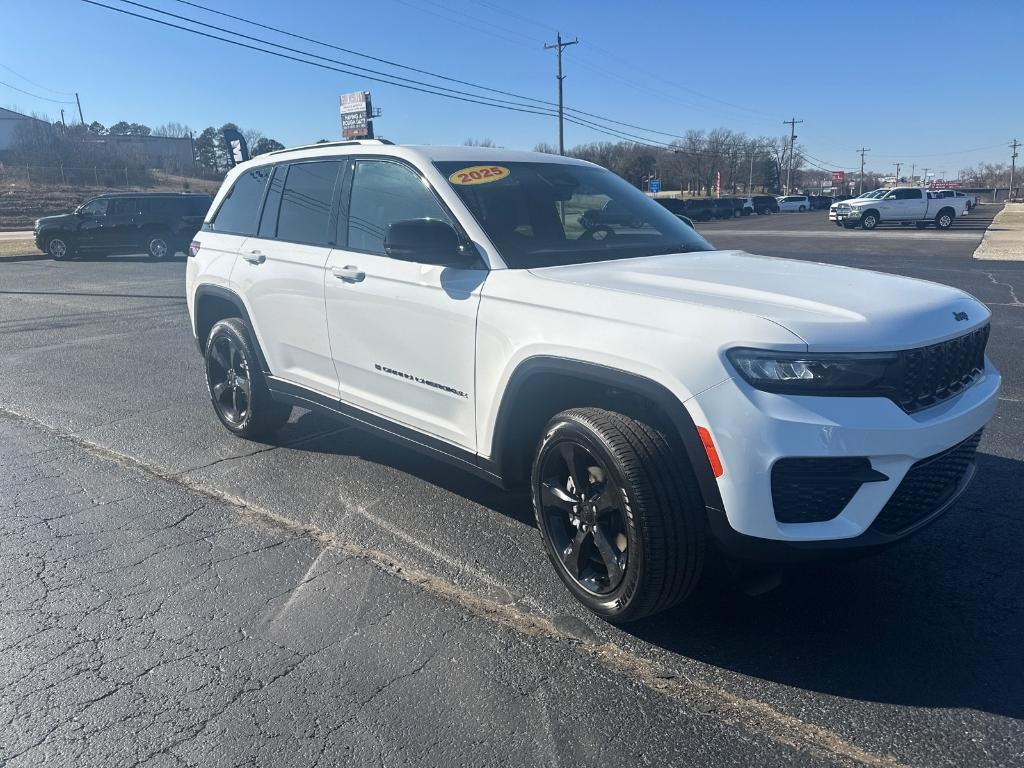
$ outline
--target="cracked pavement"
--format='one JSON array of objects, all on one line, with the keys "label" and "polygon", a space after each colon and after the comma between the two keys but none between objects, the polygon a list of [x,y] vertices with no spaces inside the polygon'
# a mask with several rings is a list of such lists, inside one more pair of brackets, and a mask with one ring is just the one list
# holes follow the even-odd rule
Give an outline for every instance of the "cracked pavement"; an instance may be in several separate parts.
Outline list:
[{"label": "cracked pavement", "polygon": [[861,562],[792,571],[781,588],[756,600],[737,593],[720,574],[687,606],[620,631],[590,617],[566,595],[543,555],[527,500],[365,435],[298,411],[270,445],[240,441],[227,434],[210,410],[183,302],[183,262],[150,263],[132,258],[69,262],[27,261],[0,264],[0,764],[13,766],[254,765],[509,765],[662,764],[1018,765],[1024,762],[1021,546],[1024,530],[1024,388],[1023,263],[971,262],[974,240],[821,237],[810,215],[772,218],[770,238],[706,233],[718,245],[886,270],[958,285],[988,303],[994,314],[991,355],[1005,377],[999,412],[982,440],[979,479],[953,513],[896,549]]}]

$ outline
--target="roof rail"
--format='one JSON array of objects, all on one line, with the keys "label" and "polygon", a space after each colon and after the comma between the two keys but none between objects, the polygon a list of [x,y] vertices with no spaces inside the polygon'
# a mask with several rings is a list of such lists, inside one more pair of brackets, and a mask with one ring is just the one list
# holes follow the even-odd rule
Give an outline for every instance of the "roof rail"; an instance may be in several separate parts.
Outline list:
[{"label": "roof rail", "polygon": [[265,154],[272,155],[314,148],[331,147],[369,145],[393,145],[394,142],[384,139],[361,139],[359,140],[353,140],[330,142],[323,142],[276,150]]}]

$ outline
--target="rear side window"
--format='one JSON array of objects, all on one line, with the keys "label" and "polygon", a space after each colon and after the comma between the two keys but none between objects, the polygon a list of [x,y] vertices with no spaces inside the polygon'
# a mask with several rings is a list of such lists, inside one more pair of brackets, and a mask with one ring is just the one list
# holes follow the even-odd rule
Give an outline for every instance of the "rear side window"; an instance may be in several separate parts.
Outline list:
[{"label": "rear side window", "polygon": [[920,189],[903,189],[896,192],[896,199],[915,199],[919,200],[922,199],[922,194]]},{"label": "rear side window", "polygon": [[[342,163],[338,161],[320,161],[290,164],[281,194],[276,239],[315,245],[333,244],[333,238],[328,234],[335,186]],[[268,205],[268,213],[272,210]]]},{"label": "rear side window", "polygon": [[136,198],[111,198],[110,205],[108,211],[108,215],[113,216],[131,216],[136,214]]},{"label": "rear side window", "polygon": [[219,208],[210,227],[215,231],[244,235],[253,235],[256,231],[257,221],[266,185],[270,175],[270,168],[262,167],[243,172],[236,180],[233,186]]},{"label": "rear side window", "polygon": [[384,255],[384,240],[389,224],[403,220],[425,218],[437,219],[451,223],[451,219],[419,175],[406,166],[396,162],[367,160],[357,162],[352,188],[348,227],[348,249]]},{"label": "rear side window", "polygon": [[279,208],[287,170],[287,166],[279,166],[274,169],[273,175],[270,181],[262,216],[260,220],[258,236],[265,239],[274,239],[276,235]]}]

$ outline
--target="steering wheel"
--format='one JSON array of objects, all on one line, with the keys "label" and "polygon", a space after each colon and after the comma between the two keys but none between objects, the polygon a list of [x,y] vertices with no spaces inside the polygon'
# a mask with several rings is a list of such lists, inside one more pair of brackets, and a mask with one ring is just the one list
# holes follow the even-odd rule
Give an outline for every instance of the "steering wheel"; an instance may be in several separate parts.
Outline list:
[{"label": "steering wheel", "polygon": [[607,225],[599,224],[593,226],[587,227],[585,231],[580,235],[579,239],[586,239],[599,242],[604,241],[616,236],[616,232]]}]

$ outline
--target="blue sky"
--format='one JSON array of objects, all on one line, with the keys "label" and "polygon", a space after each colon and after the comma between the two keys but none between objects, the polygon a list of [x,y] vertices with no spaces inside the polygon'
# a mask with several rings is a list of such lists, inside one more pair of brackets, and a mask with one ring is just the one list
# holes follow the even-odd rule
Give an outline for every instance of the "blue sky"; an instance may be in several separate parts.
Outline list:
[{"label": "blue sky", "polygon": [[[1009,161],[1008,141],[1015,135],[1024,140],[1024,92],[1021,63],[1024,0],[801,2],[607,0],[368,0],[360,3],[329,0],[196,0],[203,4],[331,43],[472,82],[555,101],[555,54],[542,48],[557,32],[581,41],[565,53],[566,105],[667,133],[723,126],[755,135],[781,135],[789,131],[781,122],[792,116],[803,119],[798,138],[810,154],[837,168],[858,166],[857,147],[869,147],[868,166],[884,172],[896,161],[948,172],[983,161]],[[291,145],[340,136],[336,96],[345,91],[369,89],[382,113],[377,133],[402,143],[460,144],[468,137],[489,137],[503,147],[524,148],[557,140],[556,120],[443,99],[283,60],[141,21],[75,0],[0,0],[0,66],[0,81],[40,96],[67,98],[53,91],[80,92],[86,121],[182,122],[196,129],[232,120]],[[59,116],[59,105],[0,86],[0,105]],[[270,34],[208,15],[173,0],[138,0],[145,4],[260,36]],[[277,37],[280,42],[373,68],[381,66],[352,56]],[[586,128],[567,124],[566,145],[608,138]]]}]

